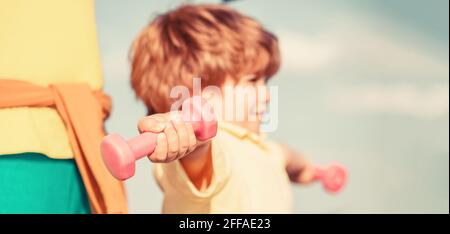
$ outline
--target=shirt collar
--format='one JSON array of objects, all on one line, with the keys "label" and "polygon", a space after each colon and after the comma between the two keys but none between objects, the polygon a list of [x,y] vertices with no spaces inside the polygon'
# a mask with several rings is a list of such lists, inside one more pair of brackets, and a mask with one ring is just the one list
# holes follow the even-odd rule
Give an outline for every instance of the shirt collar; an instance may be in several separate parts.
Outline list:
[{"label": "shirt collar", "polygon": [[218,125],[219,128],[227,132],[240,139],[248,139],[252,141],[261,147],[265,148],[265,144],[263,143],[266,137],[266,133],[262,133],[258,134],[253,132],[238,125],[227,122],[220,121]]}]

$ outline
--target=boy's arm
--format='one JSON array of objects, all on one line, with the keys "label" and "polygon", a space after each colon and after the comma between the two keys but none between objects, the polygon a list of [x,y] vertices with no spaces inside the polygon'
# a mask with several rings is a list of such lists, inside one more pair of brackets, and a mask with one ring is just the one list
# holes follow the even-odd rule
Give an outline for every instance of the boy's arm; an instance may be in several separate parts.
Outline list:
[{"label": "boy's arm", "polygon": [[315,170],[313,164],[306,159],[303,154],[299,153],[291,148],[285,145],[281,145],[286,164],[286,171],[291,181],[291,182],[305,184],[312,182],[314,178],[314,172]]},{"label": "boy's arm", "polygon": [[211,141],[198,147],[191,153],[180,159],[181,164],[190,180],[199,191],[203,191],[207,189],[211,182],[213,171],[212,159],[211,146]]},{"label": "boy's arm", "polygon": [[138,128],[140,132],[149,132],[158,133],[157,142],[154,152],[147,157],[153,162],[158,163],[167,163],[179,159],[182,166],[190,180],[199,191],[204,191],[210,184],[213,172],[211,149],[211,141],[201,142],[196,139],[192,125],[181,120],[181,118],[174,118],[174,113],[167,113],[163,114],[157,114],[145,117],[139,121]]}]

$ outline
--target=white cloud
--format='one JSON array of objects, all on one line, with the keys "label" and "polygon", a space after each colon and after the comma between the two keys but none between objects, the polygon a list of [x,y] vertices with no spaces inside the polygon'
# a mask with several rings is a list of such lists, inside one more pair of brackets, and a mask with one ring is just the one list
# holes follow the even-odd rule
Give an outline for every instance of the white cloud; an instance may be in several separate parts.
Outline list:
[{"label": "white cloud", "polygon": [[[333,23],[314,34],[303,34],[298,30],[280,30],[278,34],[283,58],[283,68],[285,72],[297,74],[308,73],[312,72],[319,74],[323,71],[328,71],[339,70],[342,65],[350,64],[356,69],[363,69],[377,71],[381,71],[393,75],[401,75],[416,74],[448,77],[449,71],[448,60],[437,57],[411,41],[406,41],[397,35],[406,34],[412,38],[415,33],[405,32],[401,32],[401,29],[383,28],[370,23],[368,19],[359,19],[354,16],[334,16]],[[398,32],[393,36],[392,31]]]},{"label": "white cloud", "polygon": [[335,63],[338,56],[339,56],[338,49],[339,45],[321,38],[311,38],[292,31],[283,31],[279,36],[283,62],[283,69],[296,73],[314,71],[325,68]]},{"label": "white cloud", "polygon": [[[289,30],[282,30],[278,33],[283,57],[283,71],[296,76],[306,75],[315,79],[333,80],[329,85],[334,91],[327,96],[326,103],[335,111],[365,114],[370,113],[392,113],[431,118],[448,114],[449,108],[449,89],[448,85],[449,69],[448,60],[431,53],[422,45],[402,39],[412,35],[411,32],[401,32],[400,28],[385,28],[370,23],[368,19],[352,16],[334,17],[334,23],[314,34],[303,34],[299,31]],[[379,80],[371,76],[362,76],[359,74],[382,74]],[[340,82],[343,77],[334,74],[346,74],[345,82]],[[388,32],[398,32],[394,35]]]},{"label": "white cloud", "polygon": [[408,115],[417,117],[432,118],[448,115],[449,109],[449,87],[440,85],[432,86],[425,88],[421,88],[411,85],[366,85],[362,86],[350,86],[337,88],[330,96],[330,107],[340,112],[361,113],[391,113]]}]

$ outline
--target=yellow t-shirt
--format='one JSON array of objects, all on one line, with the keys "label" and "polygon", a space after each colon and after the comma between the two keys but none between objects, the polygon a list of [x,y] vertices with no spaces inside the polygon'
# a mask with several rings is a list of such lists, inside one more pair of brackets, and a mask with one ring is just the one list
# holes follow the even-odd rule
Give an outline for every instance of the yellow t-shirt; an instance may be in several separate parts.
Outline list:
[{"label": "yellow t-shirt", "polygon": [[[0,0],[0,79],[11,79],[22,80],[45,86],[52,83],[65,82],[83,82],[89,84],[92,89],[100,89],[102,85],[102,77],[95,25],[94,5],[92,0],[75,1],[67,0],[43,0],[35,1],[13,0]],[[24,108],[8,108],[0,109],[0,154],[12,154],[24,152],[34,152],[41,153],[53,158],[73,158],[65,127],[56,110],[51,108]]]},{"label": "yellow t-shirt", "polygon": [[188,177],[181,164],[178,160],[168,163],[154,164],[154,175],[160,187],[164,192],[163,213],[292,213],[292,193],[288,176],[285,170],[285,161],[281,149],[277,144],[238,126],[228,123],[220,122],[217,135],[212,141],[212,154],[214,173],[210,186],[204,191],[197,190]]}]

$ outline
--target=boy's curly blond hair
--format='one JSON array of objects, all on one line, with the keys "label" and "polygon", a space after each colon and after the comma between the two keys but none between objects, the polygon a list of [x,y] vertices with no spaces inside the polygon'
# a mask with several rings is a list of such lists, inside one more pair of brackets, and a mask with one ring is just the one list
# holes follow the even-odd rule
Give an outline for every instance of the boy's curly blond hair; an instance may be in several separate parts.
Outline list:
[{"label": "boy's curly blond hair", "polygon": [[254,74],[259,77],[269,78],[278,71],[280,64],[280,55],[276,36],[264,29],[257,21],[234,10],[222,4],[215,5],[183,5],[174,10],[158,16],[141,32],[135,40],[130,52],[131,66],[131,83],[136,94],[146,105],[150,114],[170,111],[172,101],[169,95],[172,87],[182,85],[192,90],[192,78],[200,77],[203,85],[212,85],[221,86],[227,77],[237,80],[244,75]]}]

